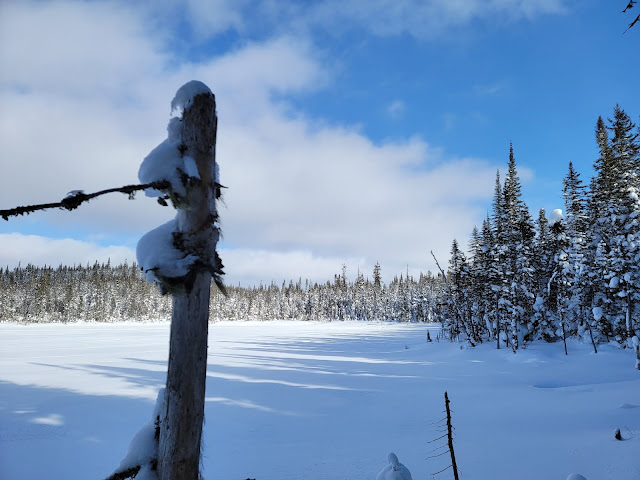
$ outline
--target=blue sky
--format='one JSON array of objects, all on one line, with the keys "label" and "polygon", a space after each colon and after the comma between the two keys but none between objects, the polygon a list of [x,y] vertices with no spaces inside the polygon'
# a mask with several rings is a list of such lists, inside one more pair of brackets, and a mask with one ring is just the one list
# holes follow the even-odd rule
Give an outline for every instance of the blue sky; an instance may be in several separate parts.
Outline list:
[{"label": "blue sky", "polygon": [[[159,2],[89,1],[8,1],[0,3],[0,208],[55,201],[74,189],[92,191],[136,182],[139,163],[165,137],[172,95],[184,83],[195,78],[207,83],[217,96],[219,119],[218,159],[223,183],[228,186],[221,212],[224,235],[221,251],[230,283],[252,283],[301,277],[319,281],[331,279],[344,262],[352,276],[358,267],[368,274],[378,260],[387,279],[408,269],[413,273],[434,269],[430,249],[445,263],[453,237],[465,244],[474,225],[480,223],[490,207],[496,169],[506,165],[510,140],[514,145],[526,202],[535,218],[539,209],[562,208],[562,179],[571,160],[587,183],[597,154],[593,131],[598,115],[609,116],[617,102],[637,121],[640,110],[638,89],[640,28],[621,34],[635,15],[621,13],[625,1],[569,0],[382,0],[262,2],[248,1],[163,0]],[[174,216],[142,195],[134,203],[117,196],[97,199],[75,212],[44,212],[0,223],[0,265],[49,264],[133,260],[136,241],[146,231]]]}]

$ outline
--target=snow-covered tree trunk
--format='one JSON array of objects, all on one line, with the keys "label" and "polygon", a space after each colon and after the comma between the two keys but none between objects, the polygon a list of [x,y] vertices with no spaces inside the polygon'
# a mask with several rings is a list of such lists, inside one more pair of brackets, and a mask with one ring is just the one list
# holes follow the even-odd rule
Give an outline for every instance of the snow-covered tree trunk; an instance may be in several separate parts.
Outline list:
[{"label": "snow-covered tree trunk", "polygon": [[209,295],[211,278],[210,274],[203,272],[195,279],[193,288],[189,294],[174,296],[170,341],[170,350],[164,408],[161,414],[158,454],[158,476],[160,480],[179,479],[198,480],[202,427],[204,416],[204,406],[206,374]]},{"label": "snow-covered tree trunk", "polygon": [[[168,137],[145,158],[139,170],[139,179],[144,183],[160,182],[165,185],[161,190],[147,189],[146,195],[159,197],[159,203],[166,205],[169,199],[177,211],[175,219],[145,234],[138,243],[137,260],[148,281],[156,282],[161,292],[173,295],[173,308],[166,389],[159,399],[154,421],[157,426],[156,441],[157,454],[148,451],[149,464],[138,466],[156,471],[158,480],[198,480],[199,474],[201,441],[204,412],[210,291],[212,277],[223,290],[221,279],[222,266],[215,249],[218,239],[216,202],[220,188],[215,160],[217,125],[215,97],[207,86],[197,81],[191,81],[180,88],[171,104],[172,110],[181,111],[182,116],[171,118],[168,128]],[[135,466],[122,462],[121,471]]]},{"label": "snow-covered tree trunk", "polygon": [[[186,278],[185,290],[174,293],[169,358],[165,402],[160,421],[160,431],[158,457],[158,476],[160,480],[197,480],[199,476],[201,438],[204,415],[210,287],[212,275],[207,268],[191,270]],[[188,183],[185,197],[176,217],[177,228],[174,234],[180,236],[190,252],[202,259],[214,259],[218,233],[213,226],[216,216],[215,199],[216,195],[215,150],[217,121],[214,95],[206,92],[194,96],[190,105],[185,105],[182,120],[182,153],[194,159],[199,180]]]}]

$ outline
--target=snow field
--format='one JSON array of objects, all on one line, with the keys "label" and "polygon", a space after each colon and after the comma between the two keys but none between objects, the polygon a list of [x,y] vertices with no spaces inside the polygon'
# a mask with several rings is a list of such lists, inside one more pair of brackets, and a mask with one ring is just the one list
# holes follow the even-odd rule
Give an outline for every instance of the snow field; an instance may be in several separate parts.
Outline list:
[{"label": "snow field", "polygon": [[[449,464],[446,456],[426,460],[430,451],[441,443],[426,443],[441,435],[445,389],[451,398],[456,456],[462,479],[565,479],[574,472],[590,479],[640,479],[640,373],[633,369],[633,354],[603,345],[596,356],[587,344],[569,343],[569,356],[565,358],[561,344],[537,344],[516,353],[487,344],[469,350],[447,342],[425,343],[427,328],[435,340],[436,326],[386,323],[223,322],[210,325],[203,468],[208,480],[373,479],[388,464],[387,454],[394,451],[416,479],[426,479]],[[120,463],[134,434],[150,419],[158,390],[164,386],[168,352],[169,324],[129,324],[19,325],[1,324],[0,329],[0,480],[58,478],[82,480],[107,477]],[[625,441],[613,439],[614,428],[620,428]],[[453,478],[449,470],[435,478]]]}]

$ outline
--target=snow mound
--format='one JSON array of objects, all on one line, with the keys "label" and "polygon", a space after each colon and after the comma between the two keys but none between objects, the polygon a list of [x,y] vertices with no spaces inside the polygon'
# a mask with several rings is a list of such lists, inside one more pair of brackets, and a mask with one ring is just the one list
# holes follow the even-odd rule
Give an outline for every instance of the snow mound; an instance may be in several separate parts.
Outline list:
[{"label": "snow mound", "polygon": [[144,272],[148,282],[158,281],[162,278],[177,278],[185,276],[189,272],[189,268],[198,260],[197,256],[191,254],[187,255],[175,247],[174,242],[174,234],[177,230],[177,221],[174,219],[146,233],[138,242],[136,251],[137,261],[140,267]]},{"label": "snow mound", "polygon": [[157,457],[157,448],[155,440],[155,427],[153,422],[148,422],[136,433],[130,443],[128,451],[125,457],[121,462],[117,470],[118,472],[125,471],[130,468],[137,466],[141,466],[149,464],[153,458]]},{"label": "snow mound", "polygon": [[603,315],[603,311],[602,307],[593,307],[593,309],[592,310],[595,321],[600,321]]},{"label": "snow mound", "polygon": [[179,109],[185,109],[189,107],[197,95],[205,93],[212,94],[212,93],[208,86],[199,81],[193,80],[188,82],[178,89],[171,103],[171,111]]},{"label": "snow mound", "polygon": [[[188,154],[189,148],[183,141],[184,127],[182,118],[175,117],[170,119],[167,129],[167,138],[150,152],[144,159],[139,168],[138,176],[141,183],[145,184],[160,183],[170,184],[156,188],[146,188],[145,195],[153,197],[160,197],[160,203],[167,204],[164,200],[170,199],[176,209],[186,209],[187,187],[201,178],[198,164],[194,158]],[[188,252],[178,227],[178,223],[175,219],[147,233],[139,240],[136,251],[137,262],[143,271],[148,282],[158,284],[161,293],[170,293],[170,280],[179,279],[186,276],[199,259],[197,255]],[[172,112],[176,109],[187,109],[192,103],[194,98],[202,94],[213,95],[211,91],[203,82],[191,81],[179,88],[171,103]],[[215,199],[211,198],[211,210],[215,211]],[[215,177],[217,183],[218,171],[216,167]]]},{"label": "snow mound", "polygon": [[388,454],[389,465],[385,466],[377,475],[376,480],[413,480],[410,472],[404,465],[400,463],[397,456],[392,452]]},{"label": "snow mound", "polygon": [[[166,139],[151,151],[144,159],[139,169],[138,178],[142,184],[164,181],[169,181],[173,190],[183,196],[186,194],[186,189],[181,179],[181,172],[185,172],[184,161],[179,149],[179,143]],[[152,197],[164,196],[164,193],[154,189],[145,189],[145,195]]]},{"label": "snow mound", "polygon": [[71,190],[73,191],[69,191],[64,198],[66,201],[66,199],[73,198],[77,196],[85,194],[85,191],[83,190]]},{"label": "snow mound", "polygon": [[[166,181],[170,182],[172,191],[181,196],[186,195],[185,180],[184,176],[199,179],[200,177],[196,162],[192,157],[184,155],[184,147],[182,143],[183,123],[181,118],[172,117],[167,127],[167,138],[150,152],[144,159],[138,171],[138,178],[142,184]],[[200,81],[192,81],[180,87],[171,103],[172,111],[179,108],[183,109],[191,105],[194,97],[202,93],[211,93],[210,89]],[[145,194],[151,197],[164,197],[164,193],[155,189],[146,189]]]},{"label": "snow mound", "polygon": [[160,416],[164,404],[165,388],[159,390],[154,408],[152,420],[143,426],[135,435],[131,441],[125,458],[122,460],[116,472],[123,472],[135,467],[141,467],[135,477],[138,480],[159,480],[156,474],[152,467],[153,462],[158,456],[158,446],[155,436],[156,422],[156,418]]}]

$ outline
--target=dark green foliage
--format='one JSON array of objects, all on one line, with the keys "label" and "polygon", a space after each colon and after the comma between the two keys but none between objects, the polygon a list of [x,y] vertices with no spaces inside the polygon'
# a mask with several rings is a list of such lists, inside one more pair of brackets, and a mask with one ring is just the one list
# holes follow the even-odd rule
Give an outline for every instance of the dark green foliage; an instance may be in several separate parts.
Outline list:
[{"label": "dark green foliage", "polygon": [[[378,283],[370,282],[360,271],[353,282],[348,282],[345,268],[341,275],[336,275],[334,283],[318,284],[302,281],[283,283],[281,287],[273,283],[267,286],[247,287],[227,287],[227,297],[216,286],[211,290],[210,315],[211,320],[275,320],[288,319],[322,321],[349,320],[387,320],[409,322],[437,321],[441,318],[442,276],[434,277],[429,273],[416,279],[409,276],[396,278],[387,286],[378,277]],[[146,283],[136,264],[113,266],[109,263],[59,268],[26,266],[13,269],[0,269],[0,321],[35,322],[101,322],[169,320],[172,310],[171,297],[160,295],[154,285]],[[379,264],[373,273],[379,275]]]},{"label": "dark green foliage", "polygon": [[154,320],[171,318],[171,298],[161,298],[154,286],[144,281],[136,264],[129,265],[125,264],[114,267],[108,263],[82,266],[36,267],[32,265],[22,268],[0,270],[0,321],[41,322],[108,322],[126,320]]},{"label": "dark green foliage", "polygon": [[[496,177],[492,215],[483,222],[481,234],[474,228],[464,271],[461,261],[464,257],[454,240],[449,275],[455,294],[449,302],[470,305],[471,315],[459,315],[464,324],[458,330],[476,329],[488,338],[494,337],[499,348],[510,344],[514,352],[525,342],[540,338],[551,341],[577,336],[590,340],[597,353],[597,341],[614,339],[624,346],[631,346],[628,340],[637,335],[640,311],[640,130],[617,104],[608,127],[602,117],[598,118],[595,131],[599,154],[594,163],[595,174],[588,192],[571,162],[563,184],[565,214],[550,224],[542,208],[535,227],[522,198],[513,149],[510,144],[508,169],[504,184]],[[450,310],[445,306],[442,310],[446,315]],[[480,315],[485,321],[481,328]]]}]

